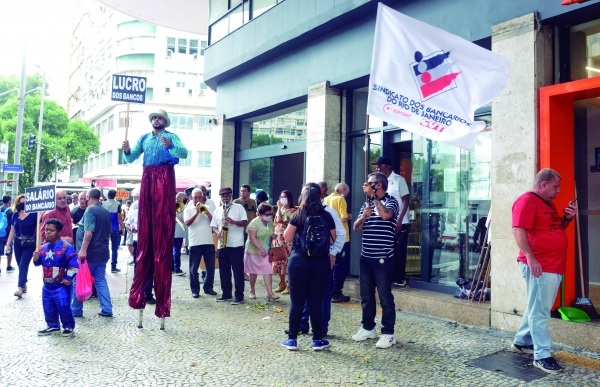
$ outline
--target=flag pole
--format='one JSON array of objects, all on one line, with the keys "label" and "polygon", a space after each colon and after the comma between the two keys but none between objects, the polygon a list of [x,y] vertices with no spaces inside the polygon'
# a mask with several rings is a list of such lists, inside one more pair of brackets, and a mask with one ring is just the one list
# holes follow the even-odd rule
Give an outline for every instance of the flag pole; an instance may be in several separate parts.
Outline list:
[{"label": "flag pole", "polygon": [[[368,176],[370,172],[370,167],[369,169],[370,161],[370,157],[369,124],[369,116],[367,113],[366,118],[365,143],[365,182],[368,181]],[[368,196],[365,192],[366,200],[368,203]]]},{"label": "flag pole", "polygon": [[369,167],[370,161],[369,130],[369,116],[367,113],[366,117],[366,121],[365,142],[365,174],[366,172],[365,178],[365,182],[367,179],[368,175],[370,171]]},{"label": "flag pole", "polygon": [[130,107],[130,103],[128,101],[127,106],[127,108],[125,124],[126,126],[125,137],[125,141],[127,141],[128,137],[129,118]]}]

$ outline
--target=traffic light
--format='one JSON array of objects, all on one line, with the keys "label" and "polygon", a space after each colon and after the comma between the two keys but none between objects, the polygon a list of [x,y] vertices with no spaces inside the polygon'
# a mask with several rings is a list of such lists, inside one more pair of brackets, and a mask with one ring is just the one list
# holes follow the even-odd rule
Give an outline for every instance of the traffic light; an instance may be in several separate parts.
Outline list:
[{"label": "traffic light", "polygon": [[28,144],[28,151],[32,151],[33,150],[35,145],[36,145],[36,139],[34,134],[30,133],[29,135]]}]

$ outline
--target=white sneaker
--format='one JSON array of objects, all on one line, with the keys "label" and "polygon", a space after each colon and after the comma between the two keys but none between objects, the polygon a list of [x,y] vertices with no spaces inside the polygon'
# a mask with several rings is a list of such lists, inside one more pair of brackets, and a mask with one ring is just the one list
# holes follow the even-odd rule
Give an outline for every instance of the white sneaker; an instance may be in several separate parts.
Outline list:
[{"label": "white sneaker", "polygon": [[375,329],[369,331],[361,327],[359,331],[354,335],[352,337],[353,340],[358,341],[363,341],[369,339],[374,339],[378,338],[377,331],[376,333]]},{"label": "white sneaker", "polygon": [[392,335],[386,334],[382,334],[377,343],[376,342],[376,347],[379,348],[388,348],[392,346],[394,344],[396,344],[396,340],[394,336]]}]

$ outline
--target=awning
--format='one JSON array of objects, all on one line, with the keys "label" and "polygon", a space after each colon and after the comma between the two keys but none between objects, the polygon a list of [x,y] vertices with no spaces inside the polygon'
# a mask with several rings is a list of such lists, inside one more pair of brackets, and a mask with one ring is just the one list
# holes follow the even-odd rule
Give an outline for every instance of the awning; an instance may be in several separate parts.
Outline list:
[{"label": "awning", "polygon": [[188,188],[190,187],[194,187],[200,185],[200,184],[193,180],[185,177],[176,177],[176,190],[179,191],[183,191]]}]

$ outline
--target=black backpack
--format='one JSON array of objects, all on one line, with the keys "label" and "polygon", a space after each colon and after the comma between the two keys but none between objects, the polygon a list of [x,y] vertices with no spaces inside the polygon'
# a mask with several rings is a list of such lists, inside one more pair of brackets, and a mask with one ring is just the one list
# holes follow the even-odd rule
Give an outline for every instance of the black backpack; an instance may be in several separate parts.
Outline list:
[{"label": "black backpack", "polygon": [[315,214],[307,216],[304,223],[303,233],[300,235],[296,234],[297,244],[301,249],[303,255],[311,257],[322,256],[326,256],[329,254],[331,233],[330,235],[330,230],[323,216]]}]

